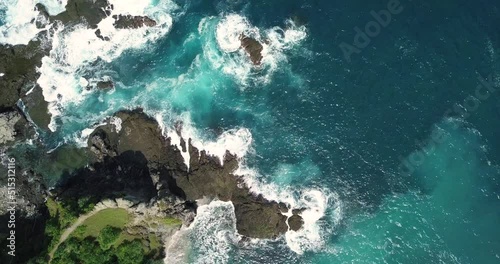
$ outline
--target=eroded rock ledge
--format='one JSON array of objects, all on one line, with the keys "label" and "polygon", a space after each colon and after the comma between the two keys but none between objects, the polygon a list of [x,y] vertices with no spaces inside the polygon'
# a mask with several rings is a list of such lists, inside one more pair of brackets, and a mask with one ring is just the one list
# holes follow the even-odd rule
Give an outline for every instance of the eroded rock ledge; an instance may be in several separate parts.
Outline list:
[{"label": "eroded rock ledge", "polygon": [[152,27],[157,25],[156,21],[148,17],[142,16],[120,15],[115,15],[112,17],[116,20],[114,24],[115,28],[123,29],[124,28],[131,28],[135,29],[143,27]]},{"label": "eroded rock ledge", "polygon": [[[82,171],[79,175],[70,179],[60,188],[60,196],[67,197],[97,196],[101,198],[115,198],[125,193],[148,200],[154,197],[175,196],[189,204],[193,204],[196,200],[204,198],[217,199],[224,201],[230,201],[234,204],[238,230],[241,235],[254,238],[274,238],[288,231],[287,218],[281,213],[289,210],[286,205],[267,200],[261,196],[254,195],[244,184],[241,178],[234,173],[238,166],[236,157],[227,152],[222,166],[218,158],[195,148],[188,139],[188,144],[191,157],[189,171],[185,164],[180,151],[176,146],[172,145],[169,138],[165,138],[158,123],[140,110],[118,112],[115,116],[121,119],[121,128],[118,132],[114,124],[109,124],[98,127],[90,136],[88,142],[88,147],[94,158],[95,164]],[[297,211],[290,222],[291,229],[298,230],[302,225],[302,220]]]},{"label": "eroded rock ledge", "polygon": [[262,52],[263,48],[263,46],[260,42],[253,38],[243,35],[240,36],[241,46],[246,52],[249,56],[251,60],[254,65],[260,65],[263,58]]}]

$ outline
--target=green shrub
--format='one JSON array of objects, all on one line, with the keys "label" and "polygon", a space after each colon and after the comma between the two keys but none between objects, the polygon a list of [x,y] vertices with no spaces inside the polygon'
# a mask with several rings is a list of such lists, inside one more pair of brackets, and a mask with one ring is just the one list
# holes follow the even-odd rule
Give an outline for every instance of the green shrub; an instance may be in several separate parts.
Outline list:
[{"label": "green shrub", "polygon": [[120,236],[121,230],[121,229],[115,227],[107,226],[106,227],[102,229],[97,238],[98,243],[99,241],[100,247],[104,250],[105,250],[109,249],[118,238]]},{"label": "green shrub", "polygon": [[143,262],[144,257],[144,253],[143,249],[142,244],[139,240],[133,240],[135,241],[126,242],[122,243],[117,249],[116,251],[116,255],[118,259],[118,263],[123,264],[139,264]]}]

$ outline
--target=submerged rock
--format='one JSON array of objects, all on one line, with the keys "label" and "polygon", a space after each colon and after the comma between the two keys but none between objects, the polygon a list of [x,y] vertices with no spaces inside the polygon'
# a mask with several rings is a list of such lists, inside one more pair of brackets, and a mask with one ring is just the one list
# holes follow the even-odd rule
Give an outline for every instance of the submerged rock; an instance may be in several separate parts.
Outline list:
[{"label": "submerged rock", "polygon": [[120,15],[119,15],[114,15],[113,17],[115,20],[114,27],[120,29],[128,29],[133,28],[135,29],[143,27],[151,27],[156,26],[157,22],[149,17],[143,16]]},{"label": "submerged rock", "polygon": [[244,35],[243,34],[240,36],[241,46],[246,52],[249,55],[251,60],[254,65],[260,65],[263,58],[262,53],[263,47],[261,43],[255,39]]}]

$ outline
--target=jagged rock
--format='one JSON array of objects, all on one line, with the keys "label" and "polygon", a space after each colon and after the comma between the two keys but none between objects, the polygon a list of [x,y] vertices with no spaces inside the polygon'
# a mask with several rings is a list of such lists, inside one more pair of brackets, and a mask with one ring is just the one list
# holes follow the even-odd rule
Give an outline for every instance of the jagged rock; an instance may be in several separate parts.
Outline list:
[{"label": "jagged rock", "polygon": [[44,100],[42,88],[37,84],[29,94],[24,95],[22,99],[26,107],[28,114],[31,119],[38,127],[42,129],[47,130],[51,120],[51,115],[48,111],[48,103]]},{"label": "jagged rock", "polygon": [[0,145],[6,144],[7,142],[15,140],[16,133],[15,128],[15,124],[23,117],[16,111],[10,111],[12,112],[1,113],[0,116]]},{"label": "jagged rock", "polygon": [[244,35],[243,34],[240,36],[241,46],[247,53],[250,57],[251,60],[254,65],[260,65],[263,58],[262,53],[263,47],[261,43],[255,39]]},{"label": "jagged rock", "polygon": [[112,147],[108,145],[110,144],[106,138],[104,134],[97,135],[95,134],[89,138],[89,149],[91,153],[95,156],[97,161],[100,162],[105,161],[103,160],[107,157],[114,157],[118,154],[112,149]]},{"label": "jagged rock", "polygon": [[101,30],[99,29],[98,28],[95,32],[96,36],[100,39],[104,41],[110,41],[110,38],[106,36],[102,36]]},{"label": "jagged rock", "polygon": [[98,89],[104,90],[108,89],[112,89],[114,87],[114,83],[111,81],[98,81],[96,85]]},{"label": "jagged rock", "polygon": [[18,45],[14,46],[6,45],[0,45],[0,73],[4,73],[0,80],[1,93],[0,100],[0,111],[7,108],[13,108],[22,96],[22,90],[26,91],[32,88],[39,75],[36,70],[36,68],[41,66],[41,59],[50,52],[50,46],[45,45],[48,43],[41,35],[40,38],[30,41],[28,45]]},{"label": "jagged rock", "polygon": [[65,25],[69,23],[79,23],[85,21],[91,26],[96,25],[103,19],[110,15],[110,11],[111,7],[107,0],[68,0],[65,11],[51,18],[52,21],[57,20],[61,21]]},{"label": "jagged rock", "polygon": [[143,16],[120,15],[119,15],[114,15],[113,17],[115,20],[114,27],[120,29],[129,28],[133,28],[135,29],[143,27],[151,27],[156,26],[157,22],[149,17]]},{"label": "jagged rock", "polygon": [[[146,161],[149,175],[158,174],[160,183],[158,193],[167,193],[188,201],[193,201],[207,197],[213,199],[217,198],[224,201],[233,201],[237,220],[237,228],[241,235],[257,238],[275,238],[289,229],[286,223],[287,218],[282,214],[283,206],[275,202],[269,201],[260,196],[253,195],[239,177],[233,174],[239,166],[236,157],[227,152],[222,165],[220,160],[216,157],[207,155],[205,151],[199,151],[188,141],[190,156],[189,171],[179,149],[171,144],[169,139],[164,137],[157,122],[143,113],[141,109],[133,111],[121,111],[116,114],[122,121],[122,129],[117,133],[110,124],[104,125],[96,129],[89,139],[89,146],[91,146],[95,135],[101,138],[119,155],[132,151],[143,155]],[[99,159],[106,160],[106,156]]]},{"label": "jagged rock", "polygon": [[35,6],[35,11],[38,11],[39,13],[36,19],[35,18],[35,23],[36,27],[40,29],[45,27],[49,22],[50,24],[50,16],[46,9],[44,5],[40,3],[37,3]]},{"label": "jagged rock", "polygon": [[296,231],[300,230],[303,225],[303,218],[298,215],[292,215],[288,220],[288,224],[291,230]]}]

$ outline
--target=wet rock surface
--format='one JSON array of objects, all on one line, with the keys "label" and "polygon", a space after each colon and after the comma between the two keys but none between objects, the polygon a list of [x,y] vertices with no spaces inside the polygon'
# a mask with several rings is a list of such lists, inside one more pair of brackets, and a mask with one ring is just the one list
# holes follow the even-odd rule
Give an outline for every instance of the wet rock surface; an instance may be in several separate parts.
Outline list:
[{"label": "wet rock surface", "polygon": [[[237,220],[237,229],[241,235],[256,238],[274,238],[288,231],[287,218],[282,213],[280,204],[265,199],[261,196],[253,195],[238,176],[233,174],[238,166],[236,157],[227,152],[223,164],[217,158],[197,149],[188,141],[190,156],[190,165],[188,169],[179,149],[170,143],[170,139],[164,137],[156,120],[149,117],[140,110],[119,112],[115,115],[122,120],[121,129],[118,133],[113,124],[98,127],[89,138],[89,146],[94,155],[96,160],[107,161],[102,163],[103,169],[111,173],[117,169],[117,165],[108,161],[128,156],[126,164],[135,163],[134,168],[141,168],[140,172],[135,171],[136,178],[146,179],[149,192],[153,195],[153,186],[160,197],[164,195],[173,195],[187,201],[193,202],[198,199],[207,198],[233,202]],[[108,178],[116,180],[123,177],[115,174]],[[143,186],[144,183],[134,183],[130,186]],[[80,185],[76,190],[83,189]],[[298,223],[295,228],[300,228]],[[109,170],[104,168],[110,166]],[[124,175],[123,171],[119,175]],[[148,178],[153,180],[149,182]]]},{"label": "wet rock surface", "polygon": [[96,87],[101,90],[106,90],[114,88],[114,84],[113,81],[109,81],[110,80],[106,81],[101,81],[97,82]]},{"label": "wet rock surface", "polygon": [[85,22],[90,26],[98,24],[101,20],[105,18],[111,14],[112,7],[107,0],[68,0],[65,11],[51,18],[52,21],[59,20],[64,24],[73,23],[80,23]]},{"label": "wet rock surface", "polygon": [[114,24],[115,28],[124,29],[128,29],[132,28],[135,29],[143,27],[151,27],[156,26],[157,22],[154,20],[148,17],[143,16],[121,15],[115,15],[112,17],[116,20]]},{"label": "wet rock surface", "polygon": [[260,65],[263,58],[262,53],[263,47],[261,43],[255,39],[244,35],[240,35],[241,46],[246,52],[250,57],[251,60],[254,65]]}]

